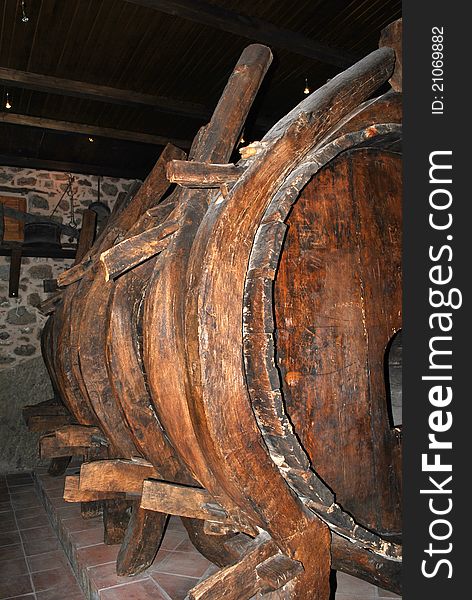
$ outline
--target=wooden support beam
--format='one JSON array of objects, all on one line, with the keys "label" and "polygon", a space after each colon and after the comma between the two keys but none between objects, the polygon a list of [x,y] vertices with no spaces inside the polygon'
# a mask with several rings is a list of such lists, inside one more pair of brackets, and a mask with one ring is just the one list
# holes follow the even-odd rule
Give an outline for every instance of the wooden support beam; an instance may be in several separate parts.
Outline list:
[{"label": "wooden support beam", "polygon": [[[4,216],[15,219],[26,223],[47,222],[56,225],[60,229],[63,234],[71,237],[78,238],[79,234],[78,230],[68,225],[64,225],[46,217],[48,216],[40,216],[25,212],[6,206],[4,206]],[[1,119],[1,113],[0,115],[0,121]]]},{"label": "wooden support beam", "polygon": [[57,283],[59,287],[65,287],[80,280],[93,264],[93,260],[85,258],[86,259],[63,272],[58,275],[57,279]]},{"label": "wooden support beam", "polygon": [[113,499],[109,499],[103,502],[104,544],[111,545],[121,544],[124,540],[129,522],[132,503],[122,498],[115,498]]},{"label": "wooden support beam", "polygon": [[60,457],[77,456],[85,455],[88,447],[70,446],[66,446],[57,440],[54,434],[50,435],[45,435],[39,440],[40,458],[43,459]]},{"label": "wooden support beam", "polygon": [[48,298],[39,305],[40,312],[44,315],[48,315],[54,312],[57,305],[62,299],[62,291],[59,291]]},{"label": "wooden support beam", "polygon": [[101,430],[97,427],[73,424],[61,427],[55,431],[55,436],[58,442],[65,446],[74,447],[76,446],[89,448],[109,445]]},{"label": "wooden support beam", "polygon": [[244,169],[231,163],[227,164],[214,164],[191,161],[172,160],[167,163],[166,174],[168,180],[183,187],[198,188],[219,188],[221,185],[237,181],[244,171]]},{"label": "wooden support beam", "polygon": [[144,483],[142,490],[141,508],[158,512],[205,520],[210,520],[223,523],[230,522],[225,511],[213,498],[206,490],[192,487],[158,481],[147,480]]},{"label": "wooden support beam", "polygon": [[0,83],[10,86],[15,87],[49,93],[62,95],[127,106],[138,107],[149,106],[159,111],[180,116],[204,120],[210,116],[211,112],[203,105],[175,99],[111,87],[35,73],[0,67]]},{"label": "wooden support beam", "polygon": [[33,405],[28,405],[23,408],[22,413],[27,425],[29,417],[38,416],[63,415],[69,415],[68,410],[61,401],[55,398],[53,398]]},{"label": "wooden support beam", "polygon": [[175,221],[170,221],[129,238],[111,248],[100,255],[100,260],[103,264],[105,272],[105,281],[116,278],[120,275],[145,261],[165,249],[172,239],[172,234],[178,230],[179,224]]},{"label": "wooden support beam", "polygon": [[26,426],[32,431],[39,432],[43,432],[54,431],[59,427],[67,425],[74,422],[74,418],[63,404],[59,400],[51,399],[37,404],[24,407],[22,411]]},{"label": "wooden support beam", "polygon": [[168,515],[142,509],[139,505],[139,500],[133,501],[131,516],[121,546],[116,563],[116,573],[120,576],[131,576],[139,574],[152,565],[157,552],[161,544],[167,521]]},{"label": "wooden support beam", "polygon": [[64,495],[63,497],[66,502],[86,502],[112,499],[120,499],[125,500],[125,494],[114,492],[104,492],[81,490],[79,488],[79,481],[80,477],[78,476],[67,476],[65,479]]},{"label": "wooden support beam", "polygon": [[269,558],[255,568],[257,575],[263,584],[263,586],[260,591],[266,592],[278,590],[304,570],[301,563],[291,559],[287,556],[282,554],[277,555]]},{"label": "wooden support beam", "polygon": [[4,207],[3,203],[0,202],[0,244],[3,244],[4,230]]},{"label": "wooden support beam", "polygon": [[14,298],[18,297],[19,285],[21,266],[21,261],[22,253],[21,244],[12,248],[11,257],[9,277],[9,297]]},{"label": "wooden support beam", "polygon": [[398,19],[387,26],[382,30],[379,42],[379,47],[389,47],[394,49],[395,53],[395,69],[389,81],[394,91],[401,92],[402,90],[402,19]]},{"label": "wooden support beam", "polygon": [[63,121],[27,115],[0,113],[0,122],[27,126],[79,134],[86,136],[104,137],[148,144],[158,145],[162,146],[168,143],[172,143],[180,147],[186,148],[190,147],[190,141],[181,139],[175,139],[167,137],[140,132],[128,131],[73,122]]},{"label": "wooden support beam", "polygon": [[277,547],[268,534],[264,532],[248,544],[247,553],[235,564],[222,569],[199,584],[188,592],[187,600],[218,600],[222,598],[226,600],[247,600],[259,592],[263,593],[279,589],[299,573],[303,571],[303,567],[300,563],[282,555]]},{"label": "wooden support beam", "polygon": [[143,483],[146,478],[159,476],[154,467],[146,461],[138,461],[119,459],[112,459],[110,460],[93,461],[82,464],[80,474],[80,490],[93,490],[103,492],[122,492],[130,494],[142,494]]},{"label": "wooden support beam", "polygon": [[221,30],[265,44],[290,51],[296,54],[328,64],[344,68],[353,64],[359,57],[353,53],[317,42],[311,38],[293,31],[278,27],[264,20],[246,15],[200,0],[126,0],[130,2]]},{"label": "wooden support beam", "polygon": [[[48,432],[55,431],[59,427],[65,426],[74,422],[73,416],[69,414],[70,415],[52,415],[48,416],[38,415],[29,417],[27,423],[28,429],[33,432]],[[56,456],[66,456],[63,454],[59,454]]]},{"label": "wooden support beam", "polygon": [[[94,240],[96,228],[97,214],[94,210],[86,209],[82,216],[82,225],[79,236],[75,260],[77,263],[81,261],[84,256],[92,246]],[[57,287],[57,280],[56,285]]]}]

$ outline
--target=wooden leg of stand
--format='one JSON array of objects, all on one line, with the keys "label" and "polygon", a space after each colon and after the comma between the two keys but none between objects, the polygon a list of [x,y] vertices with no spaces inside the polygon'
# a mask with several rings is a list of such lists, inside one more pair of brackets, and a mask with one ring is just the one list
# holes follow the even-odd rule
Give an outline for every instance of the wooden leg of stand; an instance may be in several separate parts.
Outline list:
[{"label": "wooden leg of stand", "polygon": [[48,474],[55,477],[59,476],[64,474],[70,462],[72,457],[70,456],[68,457],[59,457],[51,459],[51,461],[48,470]]},{"label": "wooden leg of stand", "polygon": [[140,508],[140,500],[134,502],[132,514],[117,559],[116,570],[118,575],[125,576],[131,576],[142,572],[151,565],[160,546],[164,533],[168,515],[161,513]]},{"label": "wooden leg of stand", "polygon": [[130,502],[126,500],[117,499],[115,500],[105,500],[103,503],[104,539],[104,543],[110,545],[122,543],[130,517]]}]

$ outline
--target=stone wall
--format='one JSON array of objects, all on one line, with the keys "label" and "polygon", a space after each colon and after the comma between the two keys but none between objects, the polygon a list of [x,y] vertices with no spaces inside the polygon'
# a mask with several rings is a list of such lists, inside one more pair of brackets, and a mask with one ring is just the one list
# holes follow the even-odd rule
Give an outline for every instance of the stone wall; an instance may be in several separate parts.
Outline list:
[{"label": "stone wall", "polygon": [[38,454],[38,446],[39,434],[30,432],[25,425],[21,409],[28,404],[35,404],[53,397],[53,390],[42,357],[38,356],[9,368],[0,372],[0,475],[17,471],[29,470],[41,464],[46,464],[50,461],[40,461]]},{"label": "stone wall", "polygon": [[[71,266],[72,261],[64,259],[23,258],[20,279],[19,298],[8,298],[9,258],[0,256],[0,370],[11,368],[40,354],[40,334],[46,318],[38,311],[37,306],[49,296],[43,292],[43,279],[56,279],[59,273]],[[26,198],[28,212],[49,217],[67,187],[68,177],[66,173],[8,167],[0,167],[0,195],[18,195]],[[75,219],[80,227],[82,213],[90,203],[98,200],[98,176],[74,175],[75,179],[73,186]],[[100,200],[111,209],[116,201],[125,195],[134,181],[124,179],[100,177]],[[71,204],[70,199],[66,194],[55,211],[52,218],[65,224],[69,224]],[[63,236],[62,242],[68,242],[67,238]]]}]

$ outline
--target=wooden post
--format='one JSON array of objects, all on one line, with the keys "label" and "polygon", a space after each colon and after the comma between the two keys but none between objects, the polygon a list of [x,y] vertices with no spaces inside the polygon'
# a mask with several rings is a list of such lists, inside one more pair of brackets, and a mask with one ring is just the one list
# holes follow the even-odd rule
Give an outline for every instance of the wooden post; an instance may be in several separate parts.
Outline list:
[{"label": "wooden post", "polygon": [[15,298],[18,297],[19,283],[21,267],[21,257],[22,253],[21,246],[16,246],[12,248],[11,257],[10,269],[9,278],[9,297]]}]

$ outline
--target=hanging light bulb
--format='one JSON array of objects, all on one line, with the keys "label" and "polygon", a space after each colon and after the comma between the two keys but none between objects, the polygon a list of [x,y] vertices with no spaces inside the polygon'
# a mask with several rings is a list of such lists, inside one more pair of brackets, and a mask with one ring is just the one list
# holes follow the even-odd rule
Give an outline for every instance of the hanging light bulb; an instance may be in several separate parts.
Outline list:
[{"label": "hanging light bulb", "polygon": [[94,142],[94,138],[91,136],[89,136],[88,139],[89,142],[92,143]]},{"label": "hanging light bulb", "polygon": [[7,91],[6,96],[5,108],[7,109],[11,109],[12,107],[10,100],[9,94]]},{"label": "hanging light bulb", "polygon": [[310,90],[308,86],[307,77],[305,77],[305,87],[303,91],[304,94],[306,95],[310,94]]},{"label": "hanging light bulb", "polygon": [[23,23],[27,23],[29,20],[29,18],[26,12],[25,1],[26,0],[22,0],[21,3],[22,15],[22,19],[21,19]]}]

